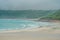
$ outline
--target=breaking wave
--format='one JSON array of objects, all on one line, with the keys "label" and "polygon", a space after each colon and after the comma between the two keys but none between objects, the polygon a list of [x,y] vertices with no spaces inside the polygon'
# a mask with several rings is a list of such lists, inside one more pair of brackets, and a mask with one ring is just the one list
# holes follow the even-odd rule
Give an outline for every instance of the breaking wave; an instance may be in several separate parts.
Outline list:
[{"label": "breaking wave", "polygon": [[54,27],[58,26],[57,23],[45,22],[38,22],[27,20],[14,19],[0,19],[0,32],[8,30],[17,30],[26,29],[30,29],[43,27]]}]

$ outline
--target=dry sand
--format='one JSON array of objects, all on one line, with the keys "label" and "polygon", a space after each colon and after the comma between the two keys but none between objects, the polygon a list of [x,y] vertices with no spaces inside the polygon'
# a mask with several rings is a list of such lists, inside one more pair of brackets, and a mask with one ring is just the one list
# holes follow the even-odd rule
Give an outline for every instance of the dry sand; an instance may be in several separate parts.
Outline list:
[{"label": "dry sand", "polygon": [[45,28],[40,28],[28,30],[21,31],[19,30],[7,31],[4,32],[6,33],[0,33],[0,40],[60,40],[60,30],[53,30],[50,28],[43,27]]}]

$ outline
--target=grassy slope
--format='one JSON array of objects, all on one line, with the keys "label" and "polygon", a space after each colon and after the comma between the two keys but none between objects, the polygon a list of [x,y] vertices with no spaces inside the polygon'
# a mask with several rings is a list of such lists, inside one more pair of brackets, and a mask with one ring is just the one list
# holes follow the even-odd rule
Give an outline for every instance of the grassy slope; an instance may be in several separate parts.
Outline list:
[{"label": "grassy slope", "polygon": [[48,14],[54,12],[51,10],[0,10],[0,18],[37,18],[48,15]]},{"label": "grassy slope", "polygon": [[51,14],[50,14],[45,18],[49,19],[60,20],[60,10],[57,10],[55,13]]}]

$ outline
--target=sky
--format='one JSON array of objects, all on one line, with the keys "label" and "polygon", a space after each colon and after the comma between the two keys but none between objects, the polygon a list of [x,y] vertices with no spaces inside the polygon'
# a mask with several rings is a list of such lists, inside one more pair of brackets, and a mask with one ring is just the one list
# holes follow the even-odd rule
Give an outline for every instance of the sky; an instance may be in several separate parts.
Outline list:
[{"label": "sky", "polygon": [[52,10],[56,9],[60,9],[60,0],[0,0],[0,10],[26,10],[30,9],[35,10],[48,10],[51,9],[49,10],[53,9]]}]

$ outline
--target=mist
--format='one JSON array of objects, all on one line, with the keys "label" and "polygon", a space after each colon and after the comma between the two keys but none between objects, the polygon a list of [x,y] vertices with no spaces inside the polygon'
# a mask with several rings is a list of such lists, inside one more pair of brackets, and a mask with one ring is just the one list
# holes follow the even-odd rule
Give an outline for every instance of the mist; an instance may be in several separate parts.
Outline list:
[{"label": "mist", "polygon": [[35,10],[42,10],[55,9],[60,9],[60,0],[0,0],[0,10],[26,10],[30,9]]}]

